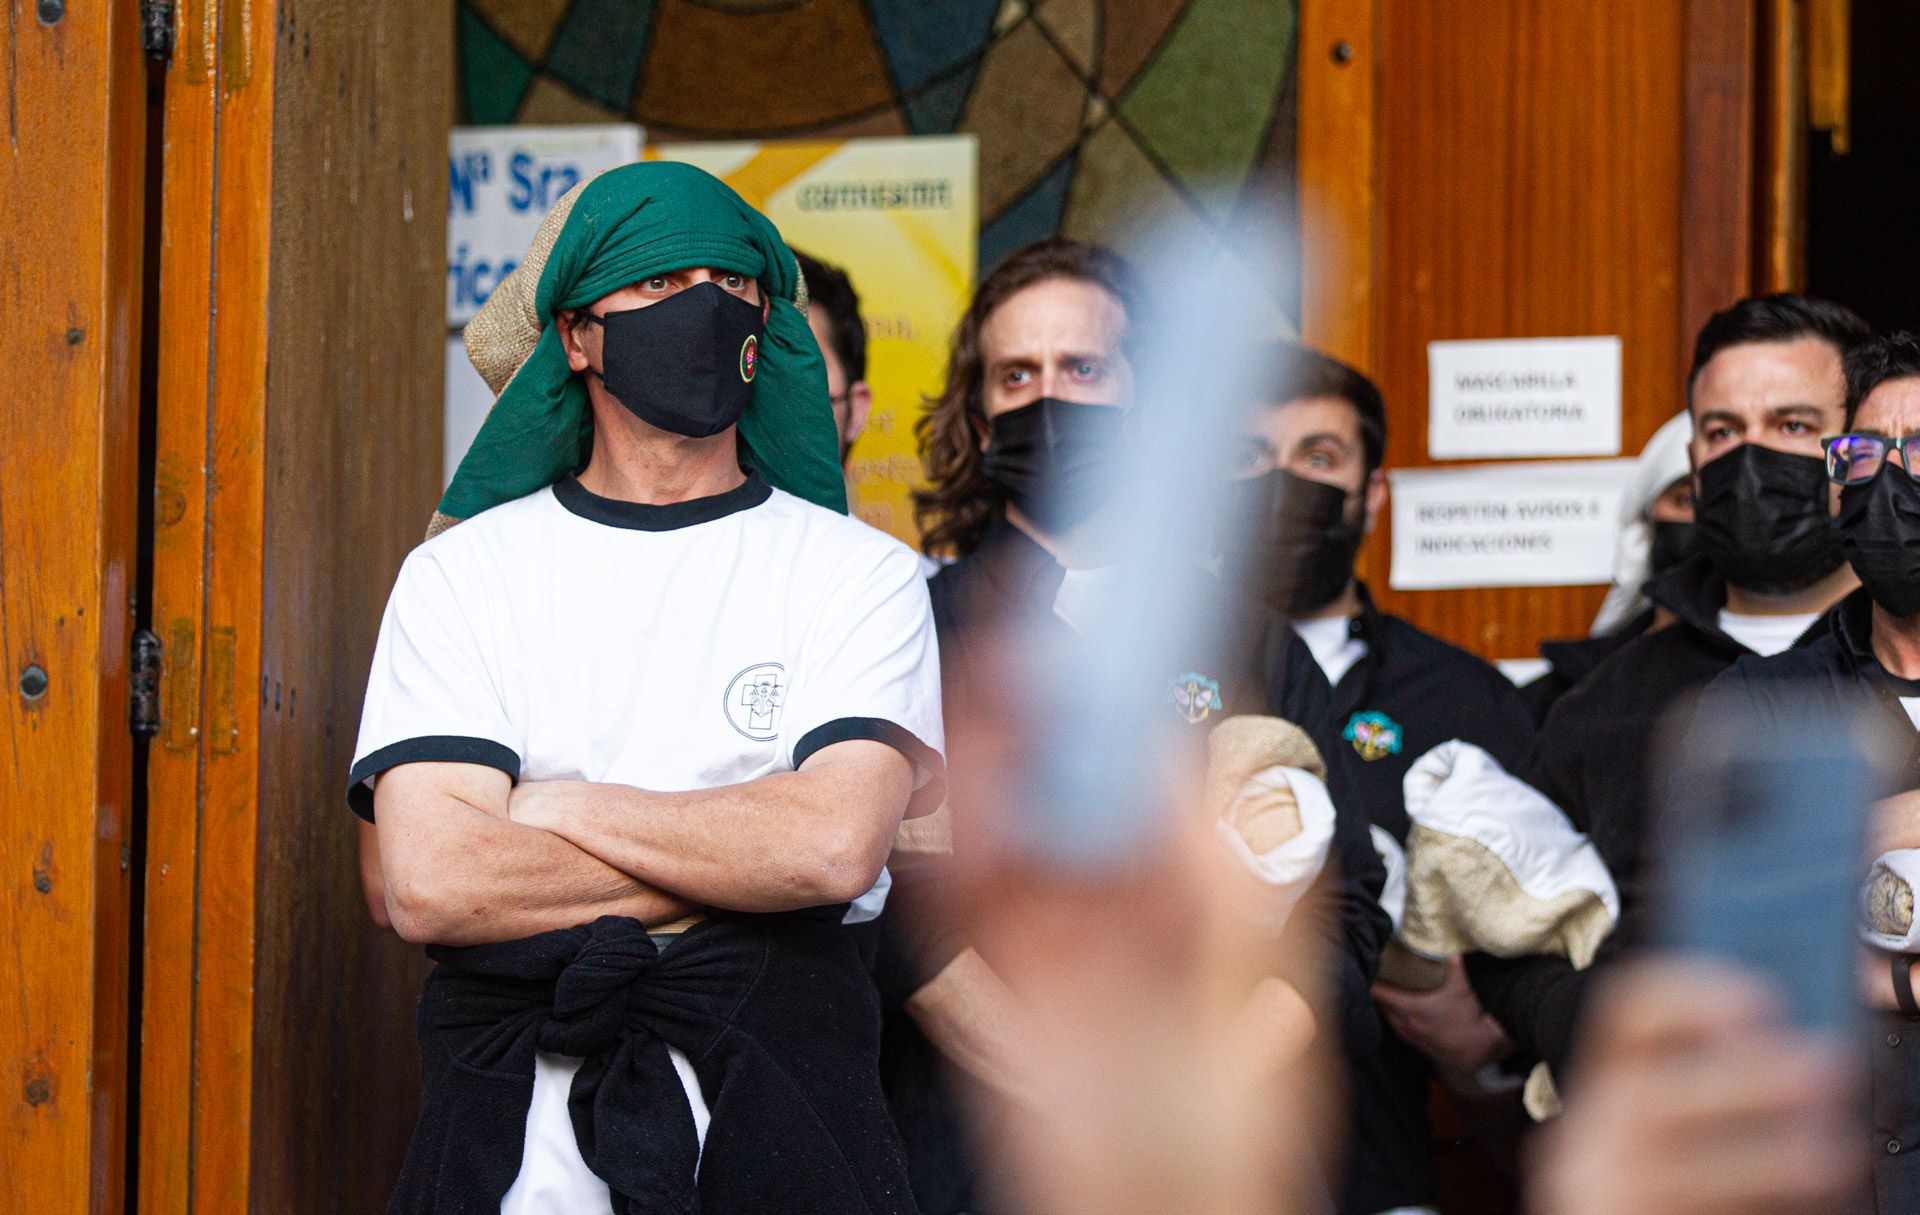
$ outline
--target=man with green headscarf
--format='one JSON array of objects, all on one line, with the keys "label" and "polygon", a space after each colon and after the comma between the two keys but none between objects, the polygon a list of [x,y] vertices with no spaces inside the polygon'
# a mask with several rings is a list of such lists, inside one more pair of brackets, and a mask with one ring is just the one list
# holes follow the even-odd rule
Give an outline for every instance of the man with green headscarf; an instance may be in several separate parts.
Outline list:
[{"label": "man with green headscarf", "polygon": [[469,352],[499,398],[392,591],[375,652],[348,799],[374,825],[392,925],[436,960],[420,1010],[426,1098],[393,1205],[395,1211],[610,1212],[909,1212],[914,1208],[876,1080],[877,1011],[850,925],[877,916],[889,885],[883,862],[900,818],[938,805],[942,770],[937,656],[924,582],[910,550],[845,516],[833,421],[795,260],[771,224],[714,177],[682,164],[647,162],[606,172],[560,200],[524,261],[467,330]]}]

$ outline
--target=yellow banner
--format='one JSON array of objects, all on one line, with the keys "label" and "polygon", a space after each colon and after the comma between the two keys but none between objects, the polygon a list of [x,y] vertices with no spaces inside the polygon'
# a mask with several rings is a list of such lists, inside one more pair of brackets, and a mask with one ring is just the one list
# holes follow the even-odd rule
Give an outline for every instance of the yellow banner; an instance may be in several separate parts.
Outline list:
[{"label": "yellow banner", "polygon": [[808,142],[679,143],[648,146],[645,158],[684,160],[723,178],[776,224],[789,244],[847,272],[859,297],[868,339],[867,381],[874,397],[868,425],[851,450],[848,468],[850,500],[858,517],[917,546],[909,492],[922,480],[914,428],[928,398],[942,389],[949,339],[966,306],[972,285],[978,227],[975,142],[971,135]]}]

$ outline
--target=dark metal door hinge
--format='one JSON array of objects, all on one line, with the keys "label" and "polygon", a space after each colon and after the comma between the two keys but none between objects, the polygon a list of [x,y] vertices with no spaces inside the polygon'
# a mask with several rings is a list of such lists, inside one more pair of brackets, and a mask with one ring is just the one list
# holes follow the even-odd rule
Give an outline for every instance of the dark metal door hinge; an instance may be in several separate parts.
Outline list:
[{"label": "dark metal door hinge", "polygon": [[160,727],[159,688],[162,654],[162,646],[158,636],[142,628],[134,634],[129,672],[129,722],[132,733],[138,737],[153,737]]},{"label": "dark metal door hinge", "polygon": [[169,64],[173,53],[175,36],[175,0],[141,0],[140,8],[144,50],[148,57],[159,60],[163,67]]}]

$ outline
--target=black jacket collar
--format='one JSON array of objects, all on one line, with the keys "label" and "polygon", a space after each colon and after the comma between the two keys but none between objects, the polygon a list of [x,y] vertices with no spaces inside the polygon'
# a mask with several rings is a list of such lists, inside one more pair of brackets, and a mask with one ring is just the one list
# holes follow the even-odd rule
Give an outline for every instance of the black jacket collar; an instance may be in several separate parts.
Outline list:
[{"label": "black jacket collar", "polygon": [[1875,681],[1899,697],[1920,697],[1920,680],[1905,679],[1887,672],[1872,649],[1873,605],[1869,591],[1860,587],[1842,600],[1827,616],[1828,629],[1838,648],[1841,663],[1848,673]]},{"label": "black jacket collar", "polygon": [[1681,621],[1701,631],[1738,645],[1721,630],[1718,617],[1726,603],[1727,589],[1724,577],[1705,559],[1699,558],[1684,563],[1648,581],[1642,590],[1650,602],[1671,612]]}]

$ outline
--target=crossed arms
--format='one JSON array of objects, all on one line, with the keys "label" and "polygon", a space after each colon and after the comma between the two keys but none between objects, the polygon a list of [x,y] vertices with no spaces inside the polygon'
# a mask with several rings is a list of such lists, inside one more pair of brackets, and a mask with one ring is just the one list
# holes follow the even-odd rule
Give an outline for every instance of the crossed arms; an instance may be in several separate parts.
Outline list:
[{"label": "crossed arms", "polygon": [[506,773],[478,764],[429,762],[398,765],[377,777],[373,798],[386,913],[398,934],[411,942],[465,945],[499,942],[587,922],[601,915],[625,915],[651,925],[671,922],[700,907],[772,913],[852,900],[876,882],[914,786],[913,763],[892,747],[862,738],[828,745],[807,758],[800,770],[715,789],[669,793],[584,781],[532,781],[513,786]]}]

